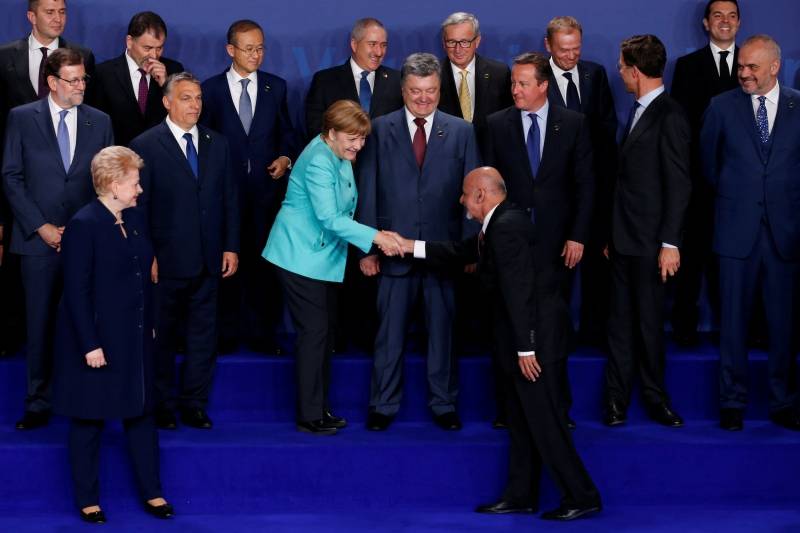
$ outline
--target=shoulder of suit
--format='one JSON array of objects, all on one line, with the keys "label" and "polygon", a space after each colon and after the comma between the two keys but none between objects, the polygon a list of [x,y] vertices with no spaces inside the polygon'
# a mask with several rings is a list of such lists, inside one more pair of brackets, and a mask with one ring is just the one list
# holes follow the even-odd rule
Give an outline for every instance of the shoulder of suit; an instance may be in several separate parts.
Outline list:
[{"label": "shoulder of suit", "polygon": [[18,50],[23,47],[27,47],[27,36],[26,38],[14,40],[0,45],[0,54],[3,54],[17,51]]},{"label": "shoulder of suit", "polygon": [[60,44],[67,48],[73,49],[78,51],[85,57],[94,57],[91,49],[80,44],[71,42],[61,38],[61,42]]},{"label": "shoulder of suit", "polygon": [[106,74],[104,73],[118,67],[121,63],[124,64],[126,63],[125,54],[124,52],[120,55],[102,62],[96,65],[95,70],[95,77],[101,75]]},{"label": "shoulder of suit", "polygon": [[159,59],[166,67],[168,73],[175,73],[184,71],[185,69],[182,63],[178,61],[163,56]]},{"label": "shoulder of suit", "polygon": [[102,121],[106,121],[111,122],[110,116],[106,113],[96,108],[84,103],[79,106],[79,111],[85,113],[90,116],[94,120]]},{"label": "shoulder of suit", "polygon": [[434,121],[445,122],[449,124],[453,127],[460,128],[465,128],[472,132],[473,126],[461,118],[455,116],[444,112],[437,108],[436,114],[434,117]]},{"label": "shoulder of suit", "polygon": [[476,67],[478,62],[481,62],[483,67],[492,70],[500,71],[504,72],[510,70],[507,64],[503,62],[480,55],[476,54]]},{"label": "shoulder of suit", "polygon": [[519,110],[513,105],[497,111],[488,115],[486,120],[490,125],[498,123],[505,120],[509,117],[513,118],[514,114],[519,114]]},{"label": "shoulder of suit", "polygon": [[347,62],[342,65],[338,65],[319,70],[314,73],[313,78],[314,79],[324,80],[330,78],[334,78],[340,75],[343,71],[346,72],[349,68],[349,62]]},{"label": "shoulder of suit", "polygon": [[396,69],[382,65],[377,69],[376,73],[380,73],[381,75],[385,74],[391,78],[396,78],[399,80],[400,75],[400,71]]}]

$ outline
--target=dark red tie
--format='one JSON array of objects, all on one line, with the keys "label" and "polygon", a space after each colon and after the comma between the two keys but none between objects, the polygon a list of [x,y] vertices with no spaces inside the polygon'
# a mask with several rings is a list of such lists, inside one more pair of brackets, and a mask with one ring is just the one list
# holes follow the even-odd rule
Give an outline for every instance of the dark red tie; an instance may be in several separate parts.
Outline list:
[{"label": "dark red tie", "polygon": [[46,97],[49,93],[49,87],[46,78],[44,74],[44,69],[47,57],[48,52],[48,48],[44,47],[41,47],[40,50],[42,54],[42,57],[39,68],[38,81],[38,91],[37,93],[39,98]]},{"label": "dark red tie", "polygon": [[478,253],[479,259],[482,255],[485,243],[485,234],[483,230],[481,230],[478,235]]},{"label": "dark red tie", "polygon": [[426,137],[424,127],[427,121],[423,118],[415,118],[414,122],[417,126],[413,139],[413,150],[418,167],[422,167],[424,161],[426,150]]},{"label": "dark red tie", "polygon": [[141,68],[137,70],[141,75],[139,83],[137,99],[140,111],[144,116],[145,113],[149,90],[145,71]]}]

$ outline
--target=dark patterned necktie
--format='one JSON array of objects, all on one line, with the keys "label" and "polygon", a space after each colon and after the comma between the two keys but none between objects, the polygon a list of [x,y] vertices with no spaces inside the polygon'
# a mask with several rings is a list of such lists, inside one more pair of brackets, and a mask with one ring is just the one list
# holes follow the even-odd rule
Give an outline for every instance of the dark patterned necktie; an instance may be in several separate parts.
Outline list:
[{"label": "dark patterned necktie", "polygon": [[426,150],[426,137],[424,127],[427,121],[423,118],[415,118],[414,122],[417,126],[413,139],[413,150],[418,167],[421,168],[424,162]]}]

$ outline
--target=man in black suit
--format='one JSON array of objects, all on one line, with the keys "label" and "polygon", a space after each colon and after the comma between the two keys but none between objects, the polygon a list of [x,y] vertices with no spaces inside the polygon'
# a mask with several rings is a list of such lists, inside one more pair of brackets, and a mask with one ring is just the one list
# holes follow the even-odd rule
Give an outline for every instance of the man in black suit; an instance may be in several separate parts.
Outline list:
[{"label": "man in black suit", "polygon": [[448,16],[441,25],[443,47],[448,59],[442,61],[442,81],[441,96],[439,108],[446,113],[465,119],[475,126],[479,146],[483,151],[486,116],[512,105],[510,70],[505,63],[486,58],[476,53],[481,41],[479,22],[476,16],[470,13],[457,12]]},{"label": "man in black suit", "polygon": [[162,102],[162,88],[168,76],[184,70],[182,63],[161,56],[167,36],[167,27],[160,16],[150,11],[136,13],[129,22],[126,39],[126,51],[120,56],[99,64],[90,91],[90,100],[96,107],[111,115],[116,144],[127,146],[133,138],[161,122],[167,113]]},{"label": "man in black suit", "polygon": [[[183,424],[193,427],[209,429],[212,425],[206,409],[212,383],[217,337],[217,296],[219,280],[234,275],[238,267],[239,223],[237,189],[232,175],[230,150],[225,137],[197,123],[202,109],[201,82],[185,71],[171,76],[165,82],[163,103],[169,114],[163,122],[134,139],[129,146],[145,160],[145,167],[140,171],[141,185],[144,191],[139,200],[139,207],[146,214],[155,254],[151,275],[156,283],[157,318],[156,323],[156,424],[163,429],[175,429],[176,422],[173,410],[178,406]],[[175,342],[180,323],[185,323],[185,351],[179,395],[174,396]]]},{"label": "man in black suit", "polygon": [[664,387],[665,351],[663,333],[663,308],[664,286],[669,276],[674,276],[679,267],[683,220],[691,190],[689,171],[689,124],[682,107],[665,93],[662,79],[667,50],[655,35],[636,35],[622,42],[618,68],[626,89],[636,97],[620,145],[619,169],[613,193],[611,236],[608,250],[612,273],[611,287],[612,297],[608,329],[609,357],[606,373],[606,424],[612,426],[624,424],[635,371],[638,367],[643,398],[649,415],[658,422],[669,427],[683,426],[681,418],[670,408],[669,399]]},{"label": "man in black suit", "polygon": [[515,58],[512,68],[512,94],[516,105],[488,116],[485,164],[495,167],[505,176],[510,200],[528,211],[536,224],[538,237],[536,261],[537,273],[537,295],[539,299],[539,343],[552,358],[554,366],[558,366],[562,383],[560,387],[565,396],[561,403],[563,414],[567,419],[569,386],[566,376],[569,314],[565,288],[567,274],[581,259],[590,228],[595,188],[590,131],[587,119],[578,112],[552,105],[548,96],[552,72],[547,56],[530,51]]},{"label": "man in black suit", "polygon": [[739,8],[736,0],[710,0],[706,6],[703,25],[709,36],[709,44],[677,60],[670,95],[683,106],[690,122],[692,139],[691,148],[691,162],[692,194],[686,218],[686,230],[680,272],[676,277],[675,298],[672,311],[673,339],[680,344],[693,345],[698,342],[697,331],[699,312],[698,306],[703,274],[707,276],[710,300],[716,308],[718,277],[711,250],[712,245],[714,193],[709,183],[702,174],[700,158],[703,148],[700,144],[699,137],[704,112],[714,96],[737,87],[736,69],[738,54],[735,39],[740,25]]},{"label": "man in black suit", "polygon": [[400,72],[382,65],[388,46],[386,29],[380,21],[374,18],[363,18],[356,21],[351,31],[350,44],[352,55],[343,65],[322,70],[315,73],[312,79],[306,99],[305,111],[306,119],[306,133],[310,139],[320,133],[323,112],[334,102],[341,99],[349,99],[360,103],[373,119],[403,107],[400,84]]},{"label": "man in black suit", "polygon": [[582,113],[586,116],[591,137],[596,190],[591,228],[586,241],[581,263],[581,292],[580,329],[583,340],[593,345],[604,346],[606,342],[606,323],[608,312],[610,273],[608,263],[601,254],[608,238],[602,230],[610,212],[610,185],[616,172],[617,156],[616,134],[617,128],[616,112],[606,72],[602,65],[582,59],[582,28],[579,21],[569,15],[552,18],[546,29],[545,46],[550,55],[552,74],[549,79],[548,99],[552,105],[571,109]]},{"label": "man in black suit", "polygon": [[[465,176],[460,200],[471,217],[483,223],[481,233],[461,242],[429,242],[400,239],[406,252],[440,266],[455,262],[464,264],[478,262],[479,279],[489,297],[492,319],[494,354],[503,372],[507,395],[510,436],[509,473],[507,484],[500,501],[477,507],[476,512],[493,514],[516,513],[533,513],[538,503],[539,487],[543,467],[547,469],[561,494],[560,507],[542,514],[542,518],[553,520],[571,520],[601,510],[600,496],[575,449],[570,433],[558,409],[560,379],[558,375],[559,355],[548,352],[541,342],[540,300],[537,276],[540,233],[536,231],[528,212],[518,208],[506,200],[506,187],[499,173],[492,167],[480,167]],[[542,76],[544,85],[542,95],[546,94],[546,79]]]}]

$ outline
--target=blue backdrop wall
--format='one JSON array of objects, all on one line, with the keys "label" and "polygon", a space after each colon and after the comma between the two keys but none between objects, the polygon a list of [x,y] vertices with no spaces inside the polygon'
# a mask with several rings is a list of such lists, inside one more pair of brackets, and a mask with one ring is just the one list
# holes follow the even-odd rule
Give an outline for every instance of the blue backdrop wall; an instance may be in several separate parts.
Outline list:
[{"label": "blue backdrop wall", "polygon": [[[371,15],[382,20],[389,30],[389,49],[385,64],[397,68],[408,53],[426,50],[442,56],[438,30],[440,22],[452,11],[471,11],[480,18],[483,36],[480,53],[507,62],[517,53],[531,49],[542,50],[545,25],[553,16],[570,14],[577,17],[584,26],[584,58],[603,63],[609,72],[620,121],[624,121],[631,101],[615,72],[619,41],[635,33],[654,33],[664,41],[668,51],[667,87],[676,57],[705,44],[706,40],[701,23],[705,0],[493,0],[403,0],[394,2],[357,0],[325,1],[299,0],[284,2],[257,0],[68,0],[68,19],[65,38],[92,48],[99,62],[122,53],[128,20],[134,12],[145,10],[155,10],[165,19],[169,30],[165,56],[179,60],[202,80],[224,69],[230,64],[224,49],[226,27],[237,18],[253,18],[265,28],[267,53],[263,68],[287,79],[290,89],[290,106],[297,125],[302,124],[302,102],[314,71],[345,61],[349,54],[349,31],[354,19]],[[739,34],[742,38],[755,33],[769,33],[782,45],[784,57],[780,80],[785,85],[800,87],[800,40],[797,36],[797,25],[800,20],[800,2],[796,0],[741,0],[742,26]],[[29,31],[25,0],[1,0],[0,42],[20,38]]]}]

